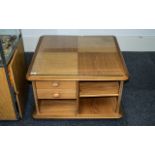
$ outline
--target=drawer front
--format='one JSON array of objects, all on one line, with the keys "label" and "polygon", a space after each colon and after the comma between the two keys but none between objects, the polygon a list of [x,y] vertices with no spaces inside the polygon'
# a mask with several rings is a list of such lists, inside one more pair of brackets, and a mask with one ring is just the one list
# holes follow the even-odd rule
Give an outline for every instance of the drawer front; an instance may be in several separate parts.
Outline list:
[{"label": "drawer front", "polygon": [[37,89],[37,93],[38,99],[76,99],[76,89],[68,90],[70,89]]},{"label": "drawer front", "polygon": [[48,82],[44,81],[46,82],[42,81],[37,81],[36,84],[36,88],[39,89],[60,89],[64,90],[62,89],[76,90],[76,82],[74,81],[46,81]]}]

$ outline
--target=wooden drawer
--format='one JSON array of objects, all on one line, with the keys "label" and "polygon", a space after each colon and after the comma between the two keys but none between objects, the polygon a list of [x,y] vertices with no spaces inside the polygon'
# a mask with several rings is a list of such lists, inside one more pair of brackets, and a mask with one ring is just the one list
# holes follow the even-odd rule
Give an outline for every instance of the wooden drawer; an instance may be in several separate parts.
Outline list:
[{"label": "wooden drawer", "polygon": [[76,82],[74,81],[37,81],[36,84],[36,88],[39,89],[63,89],[76,90]]},{"label": "wooden drawer", "polygon": [[76,97],[76,89],[37,89],[37,93],[38,99],[75,99]]}]

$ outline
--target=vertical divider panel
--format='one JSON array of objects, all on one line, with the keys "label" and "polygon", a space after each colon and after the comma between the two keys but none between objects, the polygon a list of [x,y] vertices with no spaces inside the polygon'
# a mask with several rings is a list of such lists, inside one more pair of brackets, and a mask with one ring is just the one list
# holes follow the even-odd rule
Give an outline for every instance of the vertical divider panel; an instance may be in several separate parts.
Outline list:
[{"label": "vertical divider panel", "polygon": [[38,99],[36,91],[36,82],[32,81],[33,90],[35,102],[36,110],[37,113],[40,113],[39,109],[38,100]]},{"label": "vertical divider panel", "polygon": [[121,102],[122,94],[123,89],[124,81],[120,81],[119,91],[118,102],[116,106],[116,110],[115,110],[118,114],[120,111],[120,106]]},{"label": "vertical divider panel", "polygon": [[76,115],[80,114],[79,113],[79,100],[80,102],[79,97],[79,92],[80,94],[79,90],[80,91],[79,85],[79,81],[76,81],[76,92],[77,90],[76,94],[77,100],[76,98],[77,105],[76,109],[77,107],[76,111]]}]

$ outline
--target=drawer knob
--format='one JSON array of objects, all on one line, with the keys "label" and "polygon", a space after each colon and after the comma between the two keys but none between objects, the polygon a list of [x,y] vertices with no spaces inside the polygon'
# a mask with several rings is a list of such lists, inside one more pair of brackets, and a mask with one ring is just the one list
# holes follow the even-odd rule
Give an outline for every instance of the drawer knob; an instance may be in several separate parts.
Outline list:
[{"label": "drawer knob", "polygon": [[53,85],[55,87],[59,86],[59,83],[57,82],[53,82],[52,86]]},{"label": "drawer knob", "polygon": [[54,92],[53,97],[57,98],[61,95],[59,93],[55,93]]}]

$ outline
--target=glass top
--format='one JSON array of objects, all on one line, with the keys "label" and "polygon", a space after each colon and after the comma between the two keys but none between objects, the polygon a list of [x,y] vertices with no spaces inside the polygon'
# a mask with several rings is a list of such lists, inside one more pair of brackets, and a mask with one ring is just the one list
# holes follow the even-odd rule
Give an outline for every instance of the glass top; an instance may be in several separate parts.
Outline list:
[{"label": "glass top", "polygon": [[[3,50],[4,56],[7,64],[10,60],[10,59],[12,56],[14,49],[15,48],[20,36],[20,30],[14,29],[0,29],[0,38]],[[3,66],[3,62],[2,60],[1,53],[0,55],[0,66]],[[2,52],[1,50],[0,52]]]},{"label": "glass top", "polygon": [[89,75],[93,76],[110,75],[118,75],[120,76],[125,74],[125,73],[121,57],[114,37],[110,36],[45,36],[40,39],[36,52],[36,55],[31,69],[30,76],[63,76],[67,75],[68,76]]}]

